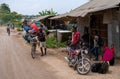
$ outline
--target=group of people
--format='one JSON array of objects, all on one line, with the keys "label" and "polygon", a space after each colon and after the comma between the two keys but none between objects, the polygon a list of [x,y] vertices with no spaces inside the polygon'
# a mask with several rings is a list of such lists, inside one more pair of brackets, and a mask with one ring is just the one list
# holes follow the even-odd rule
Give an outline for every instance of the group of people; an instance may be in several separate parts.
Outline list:
[{"label": "group of people", "polygon": [[8,24],[6,29],[9,36],[10,36],[10,29],[14,30],[14,24],[12,23],[10,24]]},{"label": "group of people", "polygon": [[[73,26],[72,29],[72,38],[71,38],[69,46],[70,46],[72,50],[75,50],[80,48],[80,43],[81,41],[85,43],[87,47],[88,46],[90,50],[90,54],[91,53],[95,56],[95,60],[99,60],[99,49],[102,47],[104,47],[104,52],[101,60],[106,61],[114,61],[114,54],[115,48],[114,50],[114,45],[112,44],[111,48],[110,48],[104,44],[104,40],[100,37],[97,31],[94,31],[94,34],[92,35],[89,34],[88,30],[85,30],[83,37],[82,35],[81,37],[80,32],[77,31],[77,27],[75,26]],[[43,24],[38,25],[34,24],[36,23],[34,22],[30,24],[29,25],[26,19],[23,23],[23,27],[25,32],[25,35],[23,36],[25,40],[29,43],[30,43],[30,38],[31,38],[30,34],[34,34],[40,42],[40,49],[42,54],[40,55],[43,56],[43,51],[42,47],[44,47],[45,54],[46,56],[46,30],[45,32],[46,28]]]},{"label": "group of people", "polygon": [[[114,50],[114,45],[113,43],[110,49],[107,45],[104,44],[104,40],[100,37],[97,31],[95,30],[93,35],[90,35],[88,31],[89,30],[85,30],[84,34],[82,35],[84,36],[80,36],[80,32],[77,31],[77,27],[73,26],[72,33],[73,31],[72,36],[70,43],[71,42],[69,45],[73,50],[81,48],[80,47],[80,42],[84,42],[86,45],[90,50],[89,50],[91,54],[93,54],[95,56],[95,60],[98,61],[99,59],[99,53],[102,52],[103,52],[102,59],[100,60],[105,61],[109,61],[113,63],[114,63],[114,54],[115,48]],[[98,51],[102,48],[104,48],[104,51]]]},{"label": "group of people", "polygon": [[[23,37],[27,42],[28,43],[30,43],[31,38],[35,36],[36,37],[38,38],[36,38],[39,42],[40,40],[40,46],[39,44],[41,52],[41,56],[46,55],[46,50],[47,52],[46,47],[46,32],[47,28],[41,23],[40,22],[37,26],[35,22],[34,22],[30,24],[29,24],[27,20],[26,19],[23,23],[24,34]],[[43,46],[44,48],[44,54],[43,51]]]}]

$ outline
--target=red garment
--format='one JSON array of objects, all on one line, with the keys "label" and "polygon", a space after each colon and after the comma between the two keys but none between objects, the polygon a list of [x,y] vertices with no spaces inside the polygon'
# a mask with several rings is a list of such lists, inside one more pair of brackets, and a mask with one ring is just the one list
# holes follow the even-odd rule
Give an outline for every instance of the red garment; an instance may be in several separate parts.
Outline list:
[{"label": "red garment", "polygon": [[74,32],[72,36],[72,45],[75,45],[76,43],[79,44],[78,40],[80,39],[80,33],[78,32]]},{"label": "red garment", "polygon": [[115,49],[113,48],[115,47],[111,47],[110,49],[113,54],[114,54]]},{"label": "red garment", "polygon": [[31,28],[35,30],[37,33],[39,29],[38,28],[34,22],[32,25],[31,23]]},{"label": "red garment", "polygon": [[71,57],[75,57],[73,56],[77,54],[76,50],[75,49],[71,54]]}]

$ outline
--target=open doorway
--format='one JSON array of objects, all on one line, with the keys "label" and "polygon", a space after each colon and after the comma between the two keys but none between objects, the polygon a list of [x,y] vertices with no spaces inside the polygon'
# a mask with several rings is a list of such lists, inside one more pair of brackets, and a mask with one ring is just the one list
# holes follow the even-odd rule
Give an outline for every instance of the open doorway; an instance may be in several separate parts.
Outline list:
[{"label": "open doorway", "polygon": [[103,24],[103,15],[101,14],[97,14],[99,15],[93,15],[91,16],[90,25],[90,29],[92,36],[95,30],[99,32],[98,33],[100,36],[101,37],[104,39],[104,42],[107,46],[108,44],[108,25],[107,24]]}]

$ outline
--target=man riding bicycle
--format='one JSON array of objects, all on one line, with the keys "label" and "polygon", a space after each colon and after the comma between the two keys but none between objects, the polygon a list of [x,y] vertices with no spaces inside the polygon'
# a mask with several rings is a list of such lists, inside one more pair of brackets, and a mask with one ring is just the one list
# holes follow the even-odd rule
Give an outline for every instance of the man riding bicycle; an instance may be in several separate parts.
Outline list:
[{"label": "man riding bicycle", "polygon": [[28,25],[28,21],[26,20],[24,20],[23,25],[23,27],[26,33],[24,36],[24,39],[29,43],[30,43],[30,39],[35,36],[36,36],[36,35],[38,31],[38,27],[33,23],[30,25]]},{"label": "man riding bicycle", "polygon": [[30,43],[29,34],[29,30],[31,30],[30,26],[28,25],[27,20],[24,20],[23,24],[23,28],[25,32],[25,36],[24,34],[23,37],[28,43]]},{"label": "man riding bicycle", "polygon": [[7,32],[10,37],[10,27],[8,23],[7,28]]}]

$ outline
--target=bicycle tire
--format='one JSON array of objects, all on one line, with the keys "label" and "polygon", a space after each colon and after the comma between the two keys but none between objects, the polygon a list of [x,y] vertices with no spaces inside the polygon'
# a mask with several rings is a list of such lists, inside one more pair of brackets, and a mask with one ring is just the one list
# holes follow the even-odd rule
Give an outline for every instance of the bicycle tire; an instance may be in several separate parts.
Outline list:
[{"label": "bicycle tire", "polygon": [[[91,64],[89,60],[90,59],[83,59],[84,64],[86,62],[87,62],[89,66],[90,67],[86,70],[88,71],[83,72],[80,70],[80,65],[82,64],[82,59],[78,61],[80,62],[77,64],[77,72],[82,75],[85,75],[89,73],[91,69]],[[81,68],[82,70],[84,68],[85,71],[85,68],[83,67]]]},{"label": "bicycle tire", "polygon": [[35,51],[36,47],[34,46],[32,46],[31,51],[31,55],[34,60],[35,57]]}]

